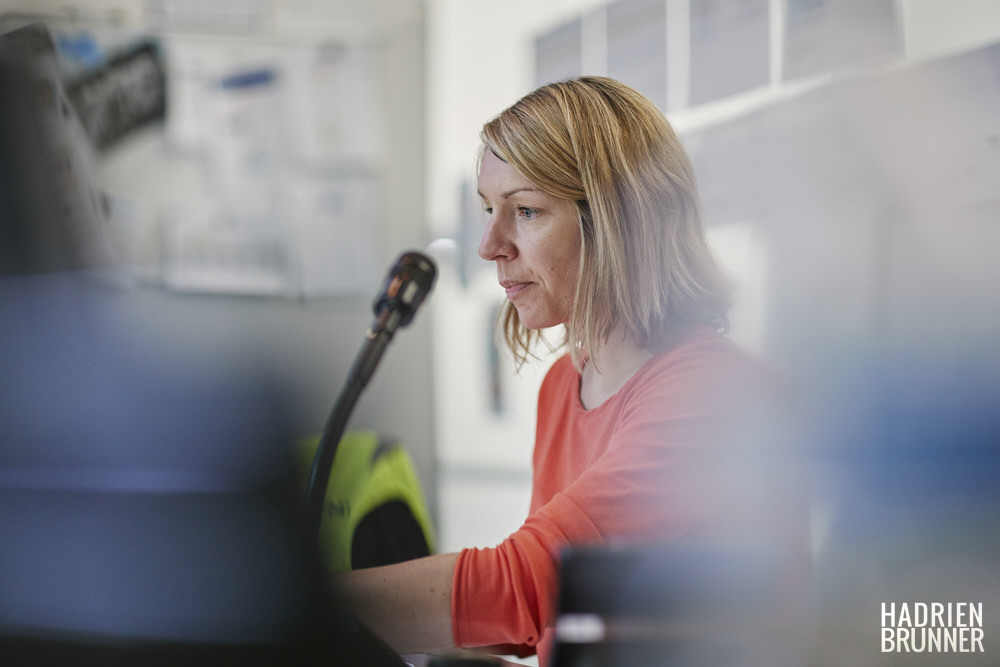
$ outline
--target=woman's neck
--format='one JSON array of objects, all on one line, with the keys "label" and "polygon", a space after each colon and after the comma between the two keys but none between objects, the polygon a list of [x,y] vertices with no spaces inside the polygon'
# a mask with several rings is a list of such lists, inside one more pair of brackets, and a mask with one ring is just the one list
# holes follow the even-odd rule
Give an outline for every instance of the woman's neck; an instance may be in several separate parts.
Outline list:
[{"label": "woman's neck", "polygon": [[589,410],[598,406],[612,396],[654,355],[650,352],[641,348],[619,326],[596,355],[590,355],[596,358],[596,364],[589,359],[584,366],[580,386],[580,400],[585,409]]}]

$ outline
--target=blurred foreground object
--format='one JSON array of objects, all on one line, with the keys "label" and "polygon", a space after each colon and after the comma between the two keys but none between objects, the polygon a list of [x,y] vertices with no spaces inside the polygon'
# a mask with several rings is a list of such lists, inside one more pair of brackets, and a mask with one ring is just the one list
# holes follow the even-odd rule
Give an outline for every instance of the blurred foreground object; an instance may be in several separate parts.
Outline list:
[{"label": "blurred foreground object", "polygon": [[0,586],[0,654],[72,663],[89,657],[136,664],[166,656],[189,659],[241,655],[265,664],[299,645],[320,605],[318,579],[298,524],[301,512],[279,394],[265,377],[248,370],[238,378],[190,368],[180,357],[165,357],[115,326],[108,289],[68,274],[5,279],[0,285],[0,371],[5,379],[0,412]]},{"label": "blurred foreground object", "polygon": [[[1000,633],[1000,504],[1000,358],[993,347],[970,344],[964,348],[898,346],[892,349],[878,348],[827,362],[825,386],[813,394],[819,402],[812,415],[810,437],[816,447],[816,509],[814,525],[817,546],[815,631],[810,665],[995,665],[995,645]],[[928,609],[936,602],[942,609],[972,606],[982,609],[982,619],[944,615],[940,623],[913,615],[918,603]],[[926,634],[946,634],[963,629],[966,640],[962,646],[932,648]],[[973,629],[981,632],[982,648],[972,646]],[[912,614],[908,621],[899,617],[904,603]],[[883,609],[897,612],[883,618]]]},{"label": "blurred foreground object", "polygon": [[612,667],[616,665],[690,667],[701,665],[742,665],[758,667],[801,664],[801,647],[790,634],[777,592],[782,586],[782,558],[772,545],[717,541],[675,542],[646,546],[573,548],[563,554],[553,667]]},{"label": "blurred foreground object", "polygon": [[0,377],[0,636],[3,664],[297,664],[337,653],[347,659],[350,643],[323,631],[325,600],[318,565],[301,531],[302,510],[283,404],[286,396],[264,370],[250,366],[225,371],[164,345],[153,346],[123,315],[121,294],[108,261],[99,197],[92,185],[75,117],[66,103],[52,64],[52,42],[43,28],[32,26],[0,36]]}]

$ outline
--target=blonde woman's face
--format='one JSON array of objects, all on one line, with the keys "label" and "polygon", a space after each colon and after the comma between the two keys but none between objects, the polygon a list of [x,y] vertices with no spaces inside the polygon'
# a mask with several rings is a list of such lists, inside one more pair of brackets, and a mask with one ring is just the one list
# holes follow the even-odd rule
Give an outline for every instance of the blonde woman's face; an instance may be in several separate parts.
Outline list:
[{"label": "blonde woman's face", "polygon": [[581,233],[576,205],[573,201],[553,196],[543,191],[512,167],[487,150],[481,164],[478,185],[487,218],[479,250],[479,256],[496,263],[499,281],[518,313],[521,324],[528,329],[539,329],[567,323],[571,311],[580,268]]}]

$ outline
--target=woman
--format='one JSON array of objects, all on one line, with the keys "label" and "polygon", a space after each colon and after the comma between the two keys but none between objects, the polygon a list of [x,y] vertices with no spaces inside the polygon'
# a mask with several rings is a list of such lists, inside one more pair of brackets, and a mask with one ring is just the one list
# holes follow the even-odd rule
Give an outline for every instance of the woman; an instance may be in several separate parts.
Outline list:
[{"label": "woman", "polygon": [[701,225],[695,181],[688,158],[662,113],[646,98],[621,83],[602,77],[586,77],[544,86],[525,97],[484,126],[478,185],[488,219],[478,254],[494,263],[508,298],[502,320],[507,343],[520,363],[525,361],[540,330],[564,324],[567,354],[554,363],[540,389],[530,514],[521,528],[495,548],[467,550],[344,575],[343,594],[357,614],[396,648],[406,650],[501,645],[524,654],[537,648],[543,665],[551,645],[559,552],[565,545],[659,540],[732,528],[739,521],[702,489],[696,459],[716,446],[732,422],[729,418],[754,376],[751,362],[720,333],[727,327],[728,284],[713,259]]}]

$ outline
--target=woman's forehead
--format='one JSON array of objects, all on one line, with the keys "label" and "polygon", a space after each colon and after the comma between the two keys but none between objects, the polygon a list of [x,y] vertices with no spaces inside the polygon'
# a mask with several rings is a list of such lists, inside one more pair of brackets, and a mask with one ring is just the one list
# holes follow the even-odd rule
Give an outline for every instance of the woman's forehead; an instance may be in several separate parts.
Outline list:
[{"label": "woman's forehead", "polygon": [[480,164],[478,179],[480,192],[484,194],[484,189],[495,190],[498,195],[515,189],[520,190],[541,190],[535,184],[508,163],[500,159],[491,152],[487,151]]}]

